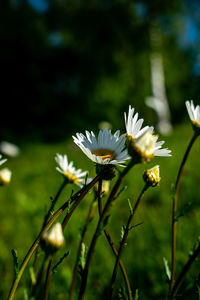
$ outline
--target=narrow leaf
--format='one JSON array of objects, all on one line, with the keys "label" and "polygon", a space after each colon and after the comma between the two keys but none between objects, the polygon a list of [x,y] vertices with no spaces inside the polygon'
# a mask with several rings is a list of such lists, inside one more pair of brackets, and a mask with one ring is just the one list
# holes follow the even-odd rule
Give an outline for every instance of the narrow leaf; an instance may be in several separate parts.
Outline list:
[{"label": "narrow leaf", "polygon": [[35,285],[36,283],[36,276],[34,270],[35,269],[31,266],[29,269],[30,278],[31,278],[32,285]]},{"label": "narrow leaf", "polygon": [[171,280],[171,274],[168,262],[166,258],[164,256],[163,259],[165,270],[166,275],[169,281]]},{"label": "narrow leaf", "polygon": [[134,213],[133,212],[132,204],[131,203],[129,197],[127,201],[128,201],[129,208],[130,210],[130,214]]},{"label": "narrow leaf", "polygon": [[17,252],[15,249],[12,249],[11,251],[13,258],[14,270],[14,274],[16,278],[19,272],[19,266]]},{"label": "narrow leaf", "polygon": [[134,300],[138,300],[139,298],[139,293],[138,289],[136,289],[135,296]]},{"label": "narrow leaf", "polygon": [[56,273],[57,272],[57,268],[69,254],[69,251],[67,251],[60,259],[54,266],[52,270],[53,273]]}]

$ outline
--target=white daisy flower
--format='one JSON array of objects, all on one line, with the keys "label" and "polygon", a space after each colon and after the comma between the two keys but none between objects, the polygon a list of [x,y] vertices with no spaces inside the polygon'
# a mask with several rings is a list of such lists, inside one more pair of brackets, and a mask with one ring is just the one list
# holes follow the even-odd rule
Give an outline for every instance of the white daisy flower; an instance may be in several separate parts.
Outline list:
[{"label": "white daisy flower", "polygon": [[128,136],[129,136],[133,139],[139,138],[142,135],[151,128],[152,131],[153,127],[145,126],[142,130],[141,128],[144,121],[143,119],[138,119],[138,114],[137,112],[133,118],[135,108],[134,110],[131,106],[130,104],[129,106],[129,110],[128,115],[127,117],[125,112],[124,114],[125,120],[126,131]]},{"label": "white daisy flower", "polygon": [[81,187],[82,187],[85,182],[85,177],[88,172],[86,171],[82,172],[82,170],[80,169],[76,170],[74,166],[72,160],[69,164],[68,160],[67,155],[56,154],[56,155],[55,159],[59,166],[60,167],[56,167],[56,170],[61,173],[64,177],[68,179],[70,183],[72,183],[76,184]]},{"label": "white daisy flower", "polygon": [[195,108],[193,101],[192,100],[190,101],[186,101],[186,107],[191,121],[194,126],[199,129],[200,127],[200,107],[198,104]]},{"label": "white daisy flower", "polygon": [[167,149],[168,148],[161,149],[161,148],[164,143],[164,141],[157,142],[158,138],[158,136],[153,134],[153,129],[151,126],[150,128],[137,138],[133,139],[129,139],[129,151],[133,158],[135,157],[136,159],[145,163],[146,162],[150,162],[153,158],[155,156],[171,156],[171,150]]},{"label": "white daisy flower", "polygon": [[88,157],[89,158],[96,163],[102,165],[116,165],[123,166],[124,162],[130,158],[127,153],[127,150],[123,150],[125,143],[126,139],[125,135],[120,135],[120,130],[116,131],[114,135],[111,134],[111,131],[106,128],[104,130],[100,130],[97,139],[93,132],[86,131],[86,136],[81,133],[77,133],[75,138],[73,135],[73,140]]},{"label": "white daisy flower", "polygon": [[5,161],[6,163],[7,159],[2,159],[1,161],[2,155],[0,155],[0,165],[2,165]]}]

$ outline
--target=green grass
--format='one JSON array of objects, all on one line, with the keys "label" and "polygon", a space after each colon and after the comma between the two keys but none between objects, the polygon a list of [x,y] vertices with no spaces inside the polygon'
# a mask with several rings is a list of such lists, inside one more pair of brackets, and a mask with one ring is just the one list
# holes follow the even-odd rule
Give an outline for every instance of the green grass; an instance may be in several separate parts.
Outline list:
[{"label": "green grass", "polygon": [[[139,289],[139,299],[165,299],[168,288],[163,263],[163,256],[170,262],[171,216],[171,207],[172,202],[170,194],[171,185],[175,180],[182,157],[192,135],[192,128],[187,124],[176,128],[171,136],[164,138],[166,147],[172,150],[172,158],[156,158],[148,165],[137,165],[129,174],[124,183],[127,187],[114,204],[111,211],[112,215],[109,225],[109,229],[116,244],[119,245],[121,225],[125,224],[129,213],[128,198],[134,203],[144,184],[142,178],[143,171],[159,163],[162,179],[159,187],[152,188],[147,192],[135,217],[133,224],[144,223],[131,231],[123,255],[123,260],[126,266],[133,290]],[[1,225],[0,230],[0,278],[2,283],[0,287],[0,299],[6,299],[13,277],[13,269],[11,251],[12,247],[17,250],[20,263],[39,231],[42,223],[44,214],[50,204],[50,197],[55,195],[62,182],[62,176],[55,170],[56,164],[54,158],[56,153],[66,153],[70,160],[74,161],[75,167],[90,171],[89,176],[95,176],[95,169],[93,164],[70,139],[60,144],[31,144],[21,145],[21,155],[16,158],[10,158],[4,165],[12,170],[12,180],[9,186],[1,188],[0,201],[1,205],[0,212]],[[177,254],[177,272],[180,271],[199,235],[200,222],[199,218],[200,210],[200,177],[199,172],[200,140],[198,139],[193,148],[186,165],[180,189],[179,206],[179,212],[186,210],[185,215],[178,220]],[[72,271],[80,236],[80,231],[84,224],[89,204],[93,196],[92,191],[82,202],[75,212],[65,231],[66,243],[65,249],[57,254],[56,261],[69,249],[70,254],[59,267],[57,273],[53,276],[49,299],[65,299],[70,285]],[[105,292],[109,285],[115,259],[112,254],[103,235],[98,242],[89,275],[86,299],[100,299],[105,298]],[[187,299],[190,292],[190,299],[198,299],[197,289],[193,285],[199,273],[200,262],[197,261],[186,278],[181,299]],[[24,288],[28,286],[29,274],[27,270],[17,291],[16,299],[23,299]],[[96,209],[86,237],[86,245],[88,246],[97,221],[97,209]],[[72,186],[70,185],[63,191],[56,208],[69,198]],[[117,280],[117,289],[123,284],[120,271]],[[74,192],[79,189],[73,186]],[[77,284],[77,293],[80,280]],[[58,219],[62,222],[62,216]]]}]

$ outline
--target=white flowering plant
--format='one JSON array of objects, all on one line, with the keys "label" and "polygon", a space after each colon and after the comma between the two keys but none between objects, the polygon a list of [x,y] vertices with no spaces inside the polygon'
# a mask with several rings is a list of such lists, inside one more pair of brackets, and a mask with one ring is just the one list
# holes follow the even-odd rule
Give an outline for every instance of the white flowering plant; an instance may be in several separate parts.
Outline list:
[{"label": "white flowering plant", "polygon": [[[86,130],[82,133],[75,133],[72,137],[74,143],[73,150],[77,152],[81,159],[75,163],[70,159],[73,153],[55,155],[56,169],[63,180],[54,198],[51,198],[51,202],[43,220],[42,225],[37,237],[28,251],[14,279],[8,296],[8,300],[14,299],[20,281],[25,270],[30,262],[32,256],[34,256],[34,261],[31,267],[31,282],[29,286],[28,299],[39,299],[40,295],[45,299],[49,299],[51,291],[51,282],[57,279],[52,276],[58,267],[72,251],[76,253],[76,259],[70,262],[71,274],[71,282],[66,290],[65,298],[72,300],[77,295],[80,300],[87,299],[88,277],[92,276],[92,270],[91,265],[99,260],[94,254],[96,250],[100,236],[104,235],[108,245],[113,255],[113,266],[111,272],[106,294],[108,299],[136,299],[137,292],[127,271],[123,254],[126,250],[127,246],[134,249],[134,245],[127,244],[127,239],[131,230],[142,223],[135,223],[136,214],[142,204],[144,196],[151,187],[156,187],[162,184],[159,165],[147,167],[147,164],[161,157],[168,159],[172,156],[171,150],[162,147],[165,141],[158,141],[158,135],[154,133],[154,128],[147,125],[143,127],[144,120],[139,118],[131,104],[128,109],[128,113],[124,113],[125,123],[125,130],[121,135],[119,130],[112,133],[110,128],[101,129],[96,135],[93,131]],[[195,249],[178,275],[176,271],[176,238],[178,213],[177,212],[179,189],[184,167],[191,149],[199,134],[200,122],[200,111],[199,106],[195,107],[193,102],[186,101],[186,106],[194,130],[194,134],[187,148],[179,169],[172,198],[172,211],[171,222],[172,244],[169,240],[171,252],[171,262],[169,267],[168,260],[164,259],[169,288],[166,296],[171,300],[175,298],[190,267],[200,253],[200,245]],[[120,244],[112,234],[112,228],[110,218],[118,209],[119,202],[124,201],[121,196],[125,187],[124,183],[127,176],[132,176],[134,167],[139,164],[143,165],[145,170],[139,177],[144,181],[142,190],[134,201],[128,200],[129,214],[123,226],[119,228],[120,233]],[[90,205],[86,200],[84,205],[89,207],[86,218],[80,213],[79,217],[80,224],[85,219],[81,235],[75,237],[78,241],[78,249],[70,249],[56,264],[54,259],[61,249],[70,247],[70,220],[81,206],[85,197],[90,195]],[[74,165],[80,165],[85,158],[91,166],[90,172],[79,168],[77,170]],[[71,186],[70,195],[58,207],[58,198]],[[119,291],[117,287],[118,269],[122,275],[124,289]],[[8,171],[2,173],[2,178],[9,183],[11,175]],[[88,178],[93,166],[96,173],[93,177]],[[39,249],[44,252],[43,257],[43,262],[40,261]],[[18,260],[14,251],[14,261],[16,266]],[[90,231],[90,242],[85,236]],[[134,256],[131,263],[134,269]],[[0,164],[4,163],[6,159],[2,159]],[[134,192],[131,183],[130,190]],[[80,274],[79,285],[77,279]],[[78,189],[75,194],[74,189]],[[57,222],[58,217],[61,221]]]}]

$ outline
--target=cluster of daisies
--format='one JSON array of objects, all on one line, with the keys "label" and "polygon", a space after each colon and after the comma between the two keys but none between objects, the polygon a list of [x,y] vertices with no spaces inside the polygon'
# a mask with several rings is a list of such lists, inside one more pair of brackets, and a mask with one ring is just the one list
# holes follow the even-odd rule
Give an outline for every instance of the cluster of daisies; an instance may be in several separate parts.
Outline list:
[{"label": "cluster of daisies", "polygon": [[[156,156],[161,156],[166,157],[171,156],[171,151],[166,148],[161,148],[165,141],[158,141],[158,136],[154,134],[154,128],[149,126],[142,127],[144,120],[138,118],[138,113],[134,114],[135,110],[133,107],[129,106],[128,114],[124,113],[125,120],[126,134],[121,135],[119,130],[112,134],[111,131],[106,128],[104,130],[100,130],[97,139],[93,131],[89,132],[85,130],[85,135],[81,133],[77,133],[73,138],[74,142],[76,143],[86,156],[98,165],[106,166],[107,165],[127,167],[126,166],[125,162],[131,159],[136,163],[148,163]],[[66,155],[57,154],[55,158],[59,166],[57,170],[61,173],[72,183],[82,186],[84,183],[84,178],[88,172],[82,172],[80,169],[76,170],[72,162],[69,163]],[[200,106],[194,106],[193,101],[187,101],[186,105],[188,113],[194,128],[200,128]]]}]

